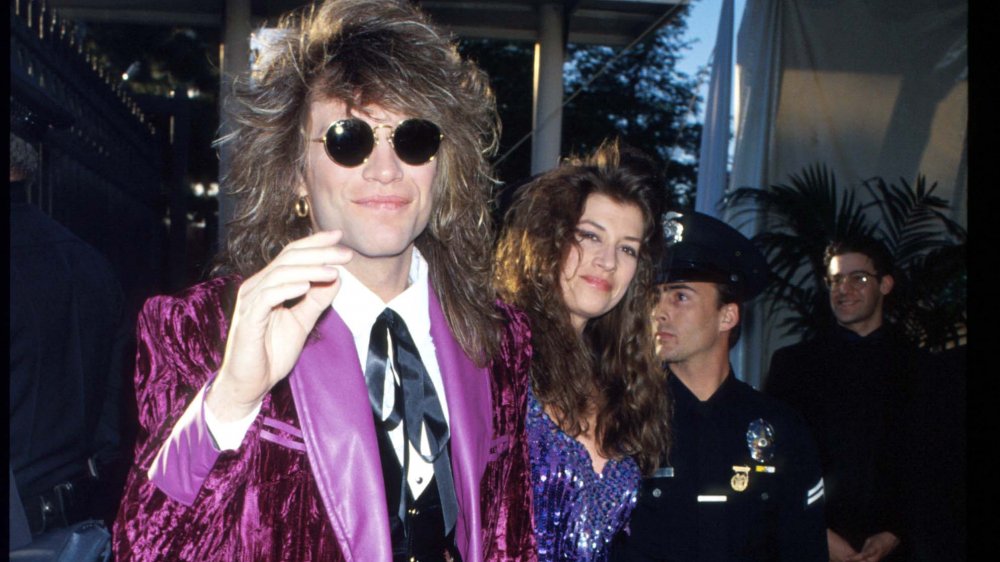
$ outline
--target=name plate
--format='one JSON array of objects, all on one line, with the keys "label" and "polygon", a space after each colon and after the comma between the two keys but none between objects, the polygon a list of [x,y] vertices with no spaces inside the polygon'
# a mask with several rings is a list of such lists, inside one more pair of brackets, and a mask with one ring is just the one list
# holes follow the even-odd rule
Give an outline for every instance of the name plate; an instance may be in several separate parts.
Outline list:
[{"label": "name plate", "polygon": [[723,495],[699,495],[696,500],[700,503],[721,503],[727,501],[727,496]]},{"label": "name plate", "polygon": [[670,478],[674,477],[674,471],[673,467],[662,467],[655,470],[651,478]]}]

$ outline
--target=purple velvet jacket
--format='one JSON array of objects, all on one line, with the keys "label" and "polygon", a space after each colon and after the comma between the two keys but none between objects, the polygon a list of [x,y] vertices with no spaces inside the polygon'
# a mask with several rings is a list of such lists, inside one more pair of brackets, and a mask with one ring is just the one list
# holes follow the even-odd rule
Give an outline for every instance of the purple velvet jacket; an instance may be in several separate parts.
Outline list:
[{"label": "purple velvet jacket", "polygon": [[[114,549],[117,560],[193,560],[381,561],[391,559],[387,509],[375,432],[362,371],[348,328],[332,309],[322,316],[292,372],[265,397],[262,408],[238,450],[219,453],[212,447],[203,416],[203,388],[220,366],[238,279],[220,278],[197,285],[176,297],[154,297],[147,302],[139,318],[135,383],[140,424],[134,462],[114,528]],[[434,291],[430,292],[431,330],[449,404],[453,472],[460,509],[455,538],[464,560],[533,560],[536,556],[532,527],[530,473],[525,427],[530,341],[529,327],[523,314],[500,304],[509,320],[501,344],[501,352],[488,369],[478,368],[468,359],[450,333]]]}]

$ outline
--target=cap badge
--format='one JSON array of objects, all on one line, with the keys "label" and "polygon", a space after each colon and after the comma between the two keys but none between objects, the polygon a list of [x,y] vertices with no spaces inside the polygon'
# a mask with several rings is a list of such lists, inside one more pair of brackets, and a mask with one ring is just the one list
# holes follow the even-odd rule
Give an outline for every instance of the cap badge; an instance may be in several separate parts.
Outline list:
[{"label": "cap badge", "polygon": [[664,214],[661,221],[664,235],[667,245],[675,244],[683,241],[683,236],[684,226],[681,221],[683,214],[675,211],[671,211]]}]

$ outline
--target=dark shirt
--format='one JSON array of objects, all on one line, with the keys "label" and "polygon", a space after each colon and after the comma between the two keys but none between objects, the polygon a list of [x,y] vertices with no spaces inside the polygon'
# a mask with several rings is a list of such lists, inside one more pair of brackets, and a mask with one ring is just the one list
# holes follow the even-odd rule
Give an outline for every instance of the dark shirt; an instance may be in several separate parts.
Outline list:
[{"label": "dark shirt", "polygon": [[910,447],[905,458],[907,466],[904,493],[909,503],[906,512],[908,552],[912,562],[966,561],[967,557],[967,494],[965,477],[967,472],[966,397],[966,378],[965,347],[959,347],[933,355],[929,364],[931,376],[919,377],[907,417]]},{"label": "dark shirt", "polygon": [[[828,557],[823,516],[823,488],[815,449],[804,423],[790,408],[754,390],[730,373],[716,392],[703,403],[674,376],[669,377],[674,404],[672,443],[669,462],[657,474],[672,471],[672,476],[646,477],[640,488],[638,501],[629,525],[629,534],[620,533],[612,560],[719,561],[826,561]],[[748,429],[755,420],[763,420],[773,428],[773,439],[765,448],[771,457],[762,461],[753,459],[747,438]],[[735,478],[742,469],[748,478],[743,490]]]},{"label": "dark shirt", "polygon": [[[887,325],[864,337],[838,326],[819,338],[780,349],[773,356],[764,392],[786,402],[802,414],[812,431],[819,450],[827,494],[827,525],[859,550],[866,538],[879,532],[889,531],[902,538],[905,512],[904,489],[906,444],[907,410],[921,359],[916,351]],[[902,557],[903,549],[897,549],[893,557]]]},{"label": "dark shirt", "polygon": [[23,502],[52,489],[55,485],[87,474],[87,459],[96,455],[99,462],[108,461],[119,455],[119,406],[123,342],[126,333],[121,322],[123,295],[109,264],[100,254],[31,204],[11,202],[10,214],[10,464]]}]

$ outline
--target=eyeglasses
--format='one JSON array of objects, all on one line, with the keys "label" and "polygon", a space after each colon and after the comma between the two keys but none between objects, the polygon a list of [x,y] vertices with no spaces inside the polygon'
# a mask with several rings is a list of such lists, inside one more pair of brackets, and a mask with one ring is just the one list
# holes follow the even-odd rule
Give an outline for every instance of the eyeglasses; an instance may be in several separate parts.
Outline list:
[{"label": "eyeglasses", "polygon": [[335,162],[346,167],[355,167],[364,163],[379,142],[374,130],[385,128],[390,130],[389,143],[400,160],[410,165],[422,165],[433,159],[438,151],[443,137],[439,127],[432,122],[421,119],[406,119],[395,126],[380,124],[373,128],[363,120],[355,118],[337,120],[329,126],[323,138],[311,139],[312,142],[322,142],[328,155]]},{"label": "eyeglasses", "polygon": [[839,274],[825,277],[824,281],[828,289],[832,290],[845,283],[848,288],[853,289],[860,289],[865,287],[873,280],[877,280],[881,277],[874,273],[863,271],[854,271],[847,274]]}]

